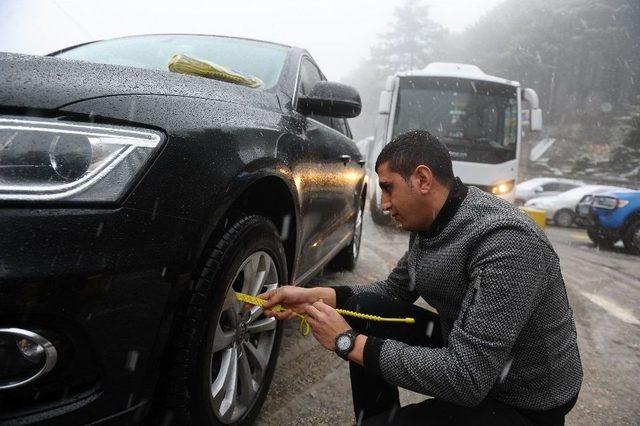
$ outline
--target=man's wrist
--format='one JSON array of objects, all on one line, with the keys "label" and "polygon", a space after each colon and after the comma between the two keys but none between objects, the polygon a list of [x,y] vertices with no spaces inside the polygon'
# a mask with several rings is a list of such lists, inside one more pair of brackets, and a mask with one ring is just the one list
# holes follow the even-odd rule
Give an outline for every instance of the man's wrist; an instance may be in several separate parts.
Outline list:
[{"label": "man's wrist", "polygon": [[362,334],[358,334],[356,338],[354,346],[347,356],[347,359],[352,362],[356,363],[362,366],[364,365],[363,356],[364,352],[364,348],[367,340],[367,336]]},{"label": "man's wrist", "polygon": [[334,289],[329,287],[316,287],[313,288],[315,300],[322,299],[324,303],[336,309],[336,293]]}]

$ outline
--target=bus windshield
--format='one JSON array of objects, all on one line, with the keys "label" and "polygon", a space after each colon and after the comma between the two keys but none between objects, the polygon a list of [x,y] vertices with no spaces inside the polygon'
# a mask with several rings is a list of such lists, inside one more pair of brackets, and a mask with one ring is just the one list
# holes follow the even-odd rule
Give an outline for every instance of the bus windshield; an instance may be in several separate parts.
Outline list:
[{"label": "bus windshield", "polygon": [[496,164],[515,159],[517,147],[517,94],[516,87],[484,81],[439,77],[401,77],[393,127],[393,137],[412,129],[425,129],[439,138],[449,148],[452,160]]}]

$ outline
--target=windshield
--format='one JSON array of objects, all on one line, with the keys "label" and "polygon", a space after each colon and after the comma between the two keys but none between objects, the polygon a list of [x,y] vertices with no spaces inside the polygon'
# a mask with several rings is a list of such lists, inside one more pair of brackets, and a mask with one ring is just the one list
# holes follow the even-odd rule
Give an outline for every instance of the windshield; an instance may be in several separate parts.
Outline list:
[{"label": "windshield", "polygon": [[262,89],[272,88],[277,83],[287,55],[287,47],[245,39],[191,35],[153,35],[151,36],[130,37],[101,41],[80,46],[54,55],[59,57],[98,63],[127,66],[139,68],[167,71],[170,58],[175,54],[180,53],[219,64],[238,72],[258,77],[263,83]]},{"label": "windshield", "polygon": [[453,160],[486,163],[500,163],[515,159],[517,144],[517,100],[515,87],[479,81],[448,78],[418,77],[406,77],[400,79],[400,87],[397,100],[393,130],[394,137],[408,130],[415,129],[426,129],[440,138],[448,146]]}]

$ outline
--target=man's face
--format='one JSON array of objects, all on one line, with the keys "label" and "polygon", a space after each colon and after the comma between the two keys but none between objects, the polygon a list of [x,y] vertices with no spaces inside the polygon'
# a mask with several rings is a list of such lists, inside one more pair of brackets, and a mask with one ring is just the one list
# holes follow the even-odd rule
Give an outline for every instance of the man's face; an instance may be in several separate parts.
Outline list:
[{"label": "man's face", "polygon": [[424,198],[416,186],[412,183],[412,179],[406,180],[399,174],[390,170],[387,161],[378,167],[377,172],[379,180],[379,184],[382,191],[381,198],[381,208],[385,211],[389,211],[394,220],[405,230],[410,231],[418,231],[425,230],[430,222],[424,218],[428,213],[425,209]]}]

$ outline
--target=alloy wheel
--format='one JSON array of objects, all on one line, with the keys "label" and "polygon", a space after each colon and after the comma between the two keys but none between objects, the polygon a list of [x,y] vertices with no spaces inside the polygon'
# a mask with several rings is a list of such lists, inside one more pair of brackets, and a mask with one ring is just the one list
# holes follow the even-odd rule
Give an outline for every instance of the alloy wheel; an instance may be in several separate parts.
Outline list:
[{"label": "alloy wheel", "polygon": [[238,291],[253,295],[277,288],[279,284],[278,272],[273,258],[267,252],[259,251],[246,258],[236,272],[233,282],[227,292],[220,317],[216,326],[211,353],[211,361],[209,365],[210,400],[212,409],[220,422],[227,424],[236,422],[250,409],[256,399],[267,370],[275,340],[277,324],[276,318],[267,318],[262,315],[262,309],[256,306],[247,311],[243,311],[243,304],[236,300],[234,292]]},{"label": "alloy wheel", "polygon": [[573,221],[573,217],[570,212],[564,211],[562,211],[557,214],[556,218],[557,224],[563,227],[569,227],[572,225]]}]

